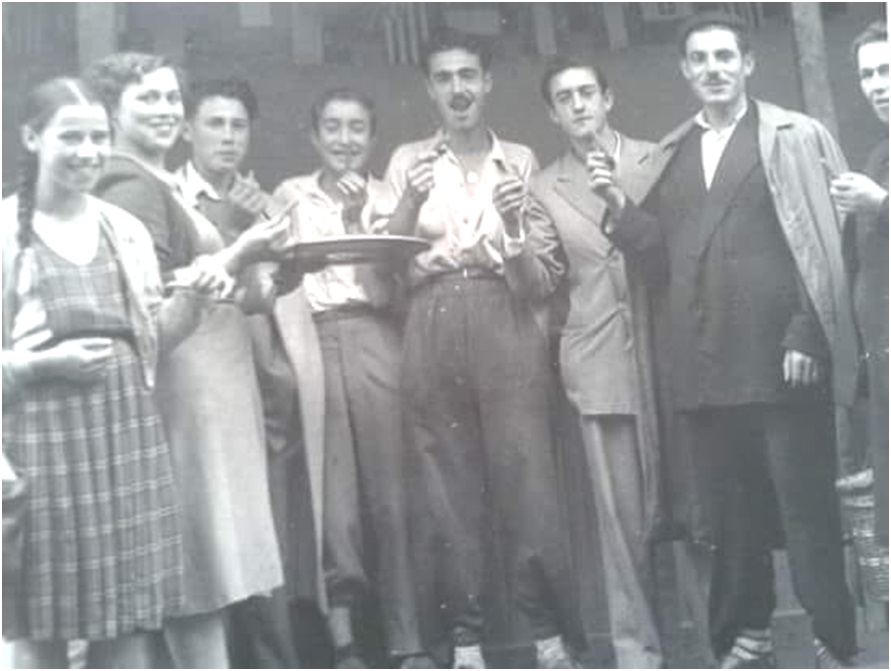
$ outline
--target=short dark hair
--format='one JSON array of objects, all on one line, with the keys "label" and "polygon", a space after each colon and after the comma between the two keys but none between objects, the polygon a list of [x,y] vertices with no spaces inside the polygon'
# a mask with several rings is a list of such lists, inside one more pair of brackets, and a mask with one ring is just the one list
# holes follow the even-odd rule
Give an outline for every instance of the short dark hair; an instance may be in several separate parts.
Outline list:
[{"label": "short dark hair", "polygon": [[430,62],[433,56],[439,53],[452,50],[463,50],[478,57],[481,66],[484,71],[489,71],[492,60],[492,52],[486,40],[477,36],[454,30],[444,30],[434,34],[424,45],[422,50],[420,64],[426,76],[430,75]]},{"label": "short dark hair", "polygon": [[681,25],[678,34],[678,47],[681,55],[685,57],[688,38],[693,33],[712,28],[724,28],[734,33],[740,52],[744,54],[751,52],[750,29],[748,23],[740,17],[734,14],[718,11],[708,11],[694,14]]},{"label": "short dark hair", "polygon": [[877,20],[868,25],[853,41],[851,47],[851,55],[855,67],[859,67],[859,50],[864,45],[876,42],[888,42],[887,24],[883,21]]},{"label": "short dark hair", "polygon": [[230,77],[228,78],[211,79],[198,81],[191,85],[184,96],[184,106],[186,118],[191,119],[197,112],[202,102],[213,97],[220,97],[238,100],[243,104],[251,122],[259,116],[259,105],[256,95],[248,82],[243,79]]},{"label": "short dark hair", "polygon": [[376,108],[373,99],[361,91],[348,87],[337,87],[326,90],[313,104],[310,109],[311,125],[314,132],[318,133],[322,115],[327,105],[334,101],[357,103],[365,109],[369,115],[370,127],[373,135],[377,130]]},{"label": "short dark hair", "polygon": [[540,91],[546,103],[552,107],[553,103],[551,96],[551,86],[554,78],[566,71],[572,69],[585,69],[593,73],[601,92],[609,91],[609,83],[603,71],[593,63],[587,63],[565,55],[559,55],[550,59],[547,63],[540,82]]}]

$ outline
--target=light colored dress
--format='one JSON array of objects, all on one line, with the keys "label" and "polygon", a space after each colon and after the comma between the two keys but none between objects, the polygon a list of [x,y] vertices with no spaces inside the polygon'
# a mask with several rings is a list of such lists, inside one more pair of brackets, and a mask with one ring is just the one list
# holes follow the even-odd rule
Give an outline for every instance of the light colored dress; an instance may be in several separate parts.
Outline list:
[{"label": "light colored dress", "polygon": [[[209,613],[257,594],[267,593],[283,583],[281,559],[271,511],[262,406],[253,363],[251,339],[246,316],[236,303],[216,302],[193,334],[159,362],[157,396],[172,452],[181,503],[185,565],[185,605],[180,615]],[[163,273],[188,264],[196,255],[216,253],[225,246],[221,235],[207,219],[186,205],[176,194],[173,184],[131,158],[115,156],[96,192],[142,219],[164,253],[158,255]],[[184,236],[168,230],[171,226],[190,227]],[[183,243],[170,247],[171,240]]]}]

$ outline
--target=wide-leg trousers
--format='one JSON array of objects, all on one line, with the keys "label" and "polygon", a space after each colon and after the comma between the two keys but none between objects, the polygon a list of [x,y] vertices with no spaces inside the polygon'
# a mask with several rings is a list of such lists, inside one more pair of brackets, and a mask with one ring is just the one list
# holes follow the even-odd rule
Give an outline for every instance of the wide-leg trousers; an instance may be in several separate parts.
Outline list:
[{"label": "wide-leg trousers", "polygon": [[379,598],[390,655],[397,656],[418,653],[420,648],[408,545],[405,494],[405,448],[399,382],[401,346],[396,328],[384,317],[365,310],[316,316],[325,372],[324,552],[323,559],[330,605],[352,607],[360,596],[370,590]]},{"label": "wide-leg trousers", "polygon": [[403,395],[411,435],[413,505],[412,528],[416,567],[424,604],[434,603],[435,636],[450,635],[455,645],[475,644],[483,640],[494,645],[519,645],[575,627],[566,542],[562,531],[548,414],[550,374],[545,338],[526,303],[514,296],[502,278],[448,274],[414,291],[404,332]]},{"label": "wide-leg trousers", "polygon": [[609,613],[611,636],[619,668],[661,668],[663,660],[653,601],[655,588],[650,548],[646,535],[648,524],[635,417],[630,415],[583,415],[580,419],[581,429],[596,508]]}]

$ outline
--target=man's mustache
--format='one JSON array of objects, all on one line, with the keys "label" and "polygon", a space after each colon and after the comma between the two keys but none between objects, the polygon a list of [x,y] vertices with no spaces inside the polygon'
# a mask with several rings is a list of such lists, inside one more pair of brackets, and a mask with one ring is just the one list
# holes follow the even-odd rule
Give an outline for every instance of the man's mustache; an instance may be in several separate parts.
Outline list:
[{"label": "man's mustache", "polygon": [[458,107],[462,109],[466,109],[472,104],[473,100],[471,96],[464,94],[456,94],[450,98],[449,102],[449,106],[453,108]]}]

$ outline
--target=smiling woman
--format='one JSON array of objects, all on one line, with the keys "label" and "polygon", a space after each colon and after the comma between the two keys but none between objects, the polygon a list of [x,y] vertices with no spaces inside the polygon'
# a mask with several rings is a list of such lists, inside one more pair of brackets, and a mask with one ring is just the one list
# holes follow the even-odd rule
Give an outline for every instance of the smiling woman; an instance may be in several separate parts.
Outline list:
[{"label": "smiling woman", "polygon": [[181,542],[169,450],[151,390],[158,348],[172,347],[197,324],[206,285],[194,273],[187,283],[193,291],[162,301],[158,271],[145,230],[131,215],[88,195],[110,154],[109,120],[99,100],[77,79],[54,79],[37,88],[29,98],[22,138],[27,153],[19,193],[0,204],[3,227],[3,452],[27,484],[23,569],[15,584],[4,585],[3,637],[15,640],[15,663],[18,668],[67,667],[65,640],[86,639],[91,643],[88,667],[146,667],[140,652],[145,631],[156,630],[180,602]]},{"label": "smiling woman", "polygon": [[[245,313],[272,303],[258,298],[249,273],[241,273],[259,262],[277,260],[277,251],[288,236],[289,222],[276,219],[251,226],[231,239],[183,195],[175,177],[164,168],[167,154],[182,130],[185,114],[178,73],[162,56],[123,52],[106,57],[93,65],[87,76],[104,98],[114,130],[114,156],[95,190],[103,199],[116,203],[142,220],[152,238],[162,274],[173,291],[189,267],[197,265],[225,286],[195,332],[176,349],[159,360],[157,398],[171,450],[181,510],[185,564],[183,605],[164,625],[164,641],[175,665],[182,668],[227,668],[229,663],[223,626],[223,608],[258,594],[269,592],[283,583],[282,569],[269,498],[261,404],[252,357],[250,334]],[[218,106],[207,108],[219,98],[210,98],[199,108],[212,112],[209,119],[190,117],[190,137],[208,130],[203,121],[230,123],[231,115]],[[235,147],[227,141],[228,152]]]}]

